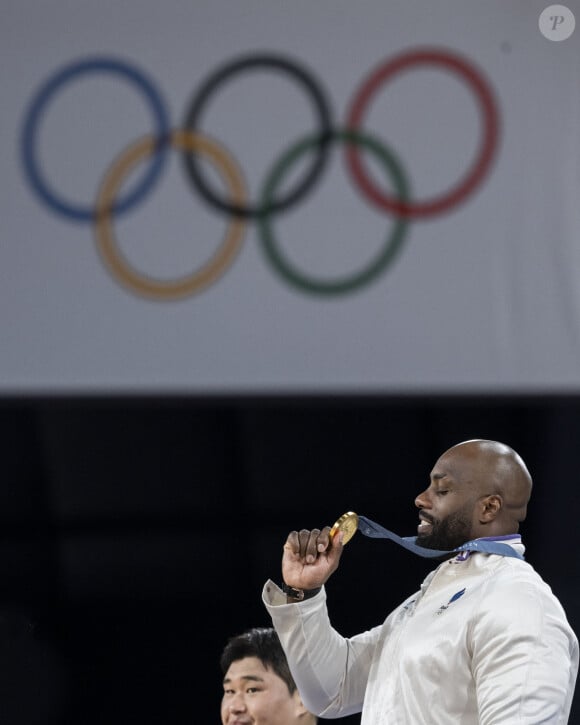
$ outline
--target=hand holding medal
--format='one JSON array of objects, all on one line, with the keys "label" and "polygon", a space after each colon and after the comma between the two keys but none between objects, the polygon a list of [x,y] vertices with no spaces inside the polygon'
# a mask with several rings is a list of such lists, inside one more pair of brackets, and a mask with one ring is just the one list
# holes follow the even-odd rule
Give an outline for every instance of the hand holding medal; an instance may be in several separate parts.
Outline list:
[{"label": "hand holding medal", "polygon": [[[286,593],[289,601],[301,601],[315,595],[338,566],[342,548],[357,531],[359,518],[356,513],[349,511],[341,516],[331,528],[295,531],[290,533],[284,546],[282,565],[283,583],[282,588]],[[341,533],[341,547],[333,546],[333,538]]]}]

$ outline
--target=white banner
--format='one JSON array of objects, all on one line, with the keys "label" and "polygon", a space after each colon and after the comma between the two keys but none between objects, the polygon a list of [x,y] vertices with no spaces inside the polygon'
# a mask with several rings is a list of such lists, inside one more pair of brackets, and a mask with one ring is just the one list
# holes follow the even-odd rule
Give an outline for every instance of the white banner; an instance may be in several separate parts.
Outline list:
[{"label": "white banner", "polygon": [[10,0],[2,5],[2,237],[0,251],[0,393],[302,393],[547,392],[580,391],[580,37],[578,0],[563,6],[528,0],[303,0],[207,0],[123,1]]}]

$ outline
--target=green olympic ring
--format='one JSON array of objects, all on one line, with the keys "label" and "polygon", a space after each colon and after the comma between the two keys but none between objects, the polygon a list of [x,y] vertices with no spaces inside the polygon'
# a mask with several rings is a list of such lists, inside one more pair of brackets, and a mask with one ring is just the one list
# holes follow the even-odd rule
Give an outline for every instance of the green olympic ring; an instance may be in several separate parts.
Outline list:
[{"label": "green olympic ring", "polygon": [[[382,250],[361,270],[340,278],[324,280],[306,275],[291,264],[278,248],[272,229],[270,218],[276,188],[293,163],[305,152],[321,143],[320,133],[300,139],[276,161],[263,184],[261,208],[265,210],[257,219],[261,237],[262,248],[268,260],[279,274],[290,284],[306,292],[330,295],[349,292],[372,281],[389,265],[401,249],[409,219],[399,216],[394,223],[391,234]],[[326,135],[324,141],[339,141],[364,147],[373,153],[386,168],[394,183],[399,201],[405,203],[409,200],[409,187],[401,166],[394,153],[368,135],[360,132],[335,130]]]}]

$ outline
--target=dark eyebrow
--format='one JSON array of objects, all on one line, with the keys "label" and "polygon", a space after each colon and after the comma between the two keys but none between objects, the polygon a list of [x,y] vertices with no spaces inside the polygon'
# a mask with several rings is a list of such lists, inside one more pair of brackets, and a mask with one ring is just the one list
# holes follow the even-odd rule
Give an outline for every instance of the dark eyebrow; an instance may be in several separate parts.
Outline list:
[{"label": "dark eyebrow", "polygon": [[[262,677],[254,675],[244,675],[246,676],[241,676],[239,679],[246,681],[257,682],[263,683],[265,681]],[[223,683],[224,684],[230,683],[231,682],[231,678],[224,678]]]}]

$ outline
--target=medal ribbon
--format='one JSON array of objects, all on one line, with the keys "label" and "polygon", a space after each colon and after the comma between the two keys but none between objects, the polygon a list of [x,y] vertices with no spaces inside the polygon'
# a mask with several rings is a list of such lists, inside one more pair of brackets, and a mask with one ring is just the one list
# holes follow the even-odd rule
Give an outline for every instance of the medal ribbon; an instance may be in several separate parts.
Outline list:
[{"label": "medal ribbon", "polygon": [[417,537],[401,537],[364,516],[358,515],[358,528],[363,535],[372,538],[387,538],[417,555],[426,558],[436,558],[466,551],[474,551],[497,554],[503,556],[517,558],[524,561],[524,557],[510,546],[497,540],[481,539],[469,541],[452,550],[440,550],[428,549],[417,544]]}]

